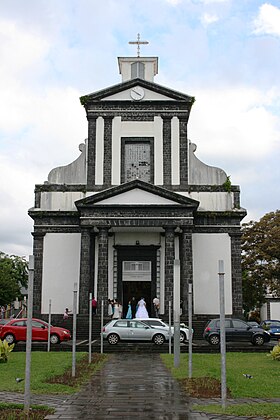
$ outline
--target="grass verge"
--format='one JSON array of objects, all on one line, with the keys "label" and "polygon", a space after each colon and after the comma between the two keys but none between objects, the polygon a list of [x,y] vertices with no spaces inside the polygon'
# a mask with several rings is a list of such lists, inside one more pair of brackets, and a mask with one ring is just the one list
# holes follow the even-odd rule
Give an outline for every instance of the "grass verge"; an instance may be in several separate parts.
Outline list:
[{"label": "grass verge", "polygon": [[[76,353],[76,377],[72,379],[72,353],[68,352],[51,352],[47,353],[43,352],[32,352],[31,361],[31,378],[30,385],[32,393],[43,394],[70,394],[79,390],[80,385],[86,381],[96,370],[100,368],[106,356],[95,353],[92,356],[92,362],[90,365],[87,363],[88,353],[80,352]],[[10,354],[8,363],[1,364],[1,372],[0,391],[19,392],[24,392],[24,381],[17,383],[15,378],[25,378],[25,358],[26,356],[24,352],[16,352]]]},{"label": "grass verge", "polygon": [[[226,367],[227,397],[234,398],[280,398],[280,376],[279,372],[280,366],[279,362],[274,360],[265,353],[240,353],[235,352],[226,354]],[[186,391],[190,396],[200,398],[217,398],[221,397],[220,372],[221,359],[219,354],[193,354],[193,376],[190,380],[188,377],[188,354],[181,354],[180,365],[178,368],[174,368],[174,362],[173,355],[163,354],[161,356],[163,361],[174,377],[179,380]],[[211,404],[206,406],[196,405],[191,408],[196,411],[204,411],[214,413],[221,413],[239,416],[256,415],[268,418],[279,418],[280,408],[280,404],[272,403],[253,403],[249,404],[235,404],[227,407],[225,412],[220,405]],[[246,378],[246,374],[251,375],[250,379]]]},{"label": "grass verge", "polygon": [[240,404],[228,405],[225,410],[221,406],[217,404],[201,406],[202,405],[193,405],[192,408],[193,411],[199,411],[216,414],[224,414],[229,415],[251,417],[249,416],[256,417],[262,417],[266,419],[279,419],[280,404],[272,403],[250,403],[248,404]]},{"label": "grass verge", "polygon": [[23,411],[24,407],[24,404],[4,403],[0,403],[0,416],[1,420],[42,420],[48,415],[53,414],[55,410],[46,406],[42,406],[34,405],[29,410],[28,414]]}]

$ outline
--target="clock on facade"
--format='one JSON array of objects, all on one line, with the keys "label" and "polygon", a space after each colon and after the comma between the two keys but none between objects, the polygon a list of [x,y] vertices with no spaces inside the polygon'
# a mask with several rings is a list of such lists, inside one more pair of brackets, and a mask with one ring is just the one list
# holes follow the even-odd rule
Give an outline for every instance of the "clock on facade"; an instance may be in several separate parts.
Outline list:
[{"label": "clock on facade", "polygon": [[133,100],[139,100],[143,99],[145,94],[144,89],[138,86],[137,86],[133,88],[132,88],[130,92],[130,95]]}]

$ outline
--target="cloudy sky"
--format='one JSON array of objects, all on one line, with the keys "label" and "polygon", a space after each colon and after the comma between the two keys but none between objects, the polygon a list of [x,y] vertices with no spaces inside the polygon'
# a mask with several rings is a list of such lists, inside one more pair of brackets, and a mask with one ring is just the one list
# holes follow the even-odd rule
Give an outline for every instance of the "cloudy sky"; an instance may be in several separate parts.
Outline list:
[{"label": "cloudy sky", "polygon": [[265,213],[279,209],[280,185],[279,161],[280,132],[280,1],[242,0],[7,0],[0,0],[0,219],[0,251],[10,254],[27,255],[32,254],[32,221],[27,214],[34,201],[34,185],[44,183],[51,168],[69,163],[79,156],[78,146],[87,136],[87,123],[84,110],[78,101],[81,96],[121,82],[117,64],[117,56],[136,56],[136,48],[127,42],[136,39],[138,31],[150,44],[142,48],[141,55],[159,56],[159,73],[154,82],[196,97],[189,122],[189,139],[197,144],[196,156],[207,164],[223,168],[231,178],[232,184],[241,186],[241,204],[249,211],[246,220],[259,220]]}]

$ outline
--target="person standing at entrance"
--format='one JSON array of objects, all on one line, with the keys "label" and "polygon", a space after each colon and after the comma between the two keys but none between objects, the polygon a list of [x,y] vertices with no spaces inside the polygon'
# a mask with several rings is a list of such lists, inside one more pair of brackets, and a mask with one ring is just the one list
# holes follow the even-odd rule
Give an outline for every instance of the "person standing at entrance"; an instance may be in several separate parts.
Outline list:
[{"label": "person standing at entrance", "polygon": [[159,299],[156,296],[153,300],[153,301],[155,316],[157,318],[159,317],[159,313],[160,303]]},{"label": "person standing at entrance", "polygon": [[131,301],[129,301],[128,304],[128,308],[126,316],[126,319],[132,319],[132,312],[131,305]]},{"label": "person standing at entrance", "polygon": [[132,297],[132,298],[130,302],[131,306],[132,318],[135,318],[136,312],[136,301],[135,297]]},{"label": "person standing at entrance", "polygon": [[136,314],[136,318],[140,318],[138,319],[145,318],[149,318],[149,315],[146,308],[146,303],[144,299],[145,298],[141,298],[139,302],[138,303],[138,308]]},{"label": "person standing at entrance", "polygon": [[94,296],[92,299],[92,314],[95,315],[96,315],[97,307],[97,302]]}]

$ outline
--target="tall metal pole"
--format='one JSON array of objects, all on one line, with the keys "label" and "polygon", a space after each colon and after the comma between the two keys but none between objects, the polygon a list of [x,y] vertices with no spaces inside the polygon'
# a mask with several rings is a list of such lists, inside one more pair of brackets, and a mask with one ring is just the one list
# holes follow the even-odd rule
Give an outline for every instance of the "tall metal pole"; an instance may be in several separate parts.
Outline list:
[{"label": "tall metal pole", "polygon": [[192,378],[192,336],[193,338],[192,329],[192,283],[189,283],[188,298],[188,318],[189,338],[189,364],[188,362],[189,370],[189,378]]},{"label": "tall metal pole", "polygon": [[75,377],[76,371],[76,328],[77,308],[77,284],[75,281],[74,285],[73,296],[73,323],[72,350],[72,377]]},{"label": "tall metal pole", "polygon": [[221,364],[221,394],[222,406],[225,410],[226,406],[226,397],[227,399],[226,390],[226,357],[225,322],[225,311],[224,288],[224,260],[219,260],[219,285],[220,307],[220,342]]},{"label": "tall metal pole", "polygon": [[171,339],[172,339],[171,326],[171,301],[169,301],[168,303],[168,307],[169,323],[169,354],[172,354]]},{"label": "tall metal pole", "polygon": [[103,331],[104,315],[104,302],[102,299],[101,304],[101,346],[100,351],[102,355],[103,352]]},{"label": "tall metal pole", "polygon": [[34,272],[34,256],[30,254],[29,259],[29,265],[28,270],[29,268],[28,287],[28,302],[27,325],[26,348],[26,355],[25,378],[25,382],[24,405],[24,409],[25,413],[28,413],[30,408],[30,386],[31,364],[31,357],[32,335],[32,321],[33,299],[33,294]]},{"label": "tall metal pole", "polygon": [[89,296],[89,363],[91,363],[92,359],[92,325],[92,293],[90,293]]},{"label": "tall metal pole", "polygon": [[174,330],[174,336],[173,340],[174,344],[174,367],[179,367],[180,361],[180,260],[176,259],[174,261],[174,270],[173,293],[173,308]]},{"label": "tall metal pole", "polygon": [[51,321],[51,299],[49,299],[49,310],[48,325],[48,342],[47,351],[50,352],[50,337]]}]

